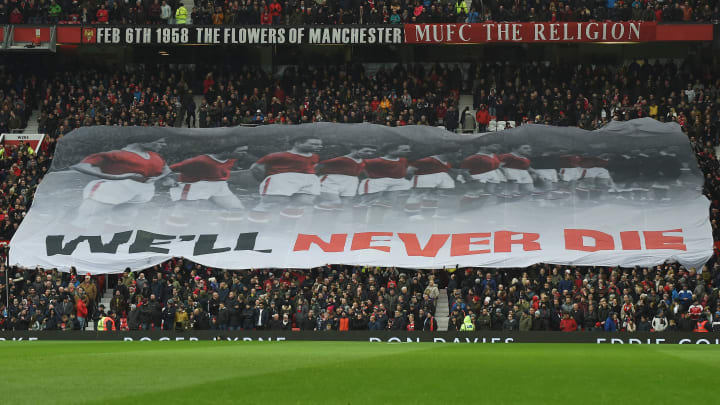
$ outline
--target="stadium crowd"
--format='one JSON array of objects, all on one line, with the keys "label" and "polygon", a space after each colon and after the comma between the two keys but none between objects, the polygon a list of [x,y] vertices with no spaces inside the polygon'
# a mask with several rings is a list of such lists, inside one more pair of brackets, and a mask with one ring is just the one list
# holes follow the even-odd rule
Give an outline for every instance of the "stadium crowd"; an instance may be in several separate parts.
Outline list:
[{"label": "stadium crowd", "polygon": [[[405,331],[438,331],[436,308],[439,300],[448,300],[450,311],[448,331],[492,330],[497,331],[653,331],[718,332],[720,324],[720,264],[712,264],[700,273],[670,264],[649,269],[583,268],[537,265],[518,271],[470,269],[424,271],[344,266],[327,266],[306,271],[280,270],[256,270],[230,271],[206,267],[179,259],[134,274],[127,269],[122,275],[111,277],[113,296],[108,308],[98,302],[106,282],[104,275],[95,279],[89,275],[30,269],[10,269],[10,307],[1,306],[0,330],[79,330],[91,320],[102,330],[288,330],[323,331],[378,330]],[[448,296],[441,296],[438,286],[447,286]],[[4,279],[6,269],[3,265],[0,274]]]},{"label": "stadium crowd", "polygon": [[357,24],[450,23],[464,22],[475,23],[488,21],[503,22],[516,22],[627,21],[690,22],[711,22],[720,20],[720,11],[717,0],[595,0],[544,1],[534,0],[513,1],[435,0],[344,0],[336,1],[316,0],[312,1],[296,0],[247,0],[216,2],[204,0],[195,0],[191,8],[189,1],[175,0],[100,1],[56,0],[36,0],[24,1],[6,0],[0,3],[0,24],[189,24],[204,25]]},{"label": "stadium crowd", "polygon": [[[717,222],[720,211],[720,171],[714,148],[720,143],[720,84],[711,65],[689,61],[678,64],[642,61],[618,67],[610,65],[574,66],[540,63],[451,66],[400,65],[368,72],[360,65],[321,67],[287,67],[275,75],[252,69],[215,68],[201,73],[152,66],[125,71],[63,69],[48,78],[4,71],[0,82],[0,127],[21,129],[33,109],[40,108],[39,128],[48,135],[37,151],[27,145],[0,148],[0,239],[10,239],[31,203],[35,188],[50,165],[56,140],[79,126],[104,125],[217,126],[328,121],[442,125],[451,130],[485,131],[491,119],[545,123],[594,129],[613,119],[622,120],[648,116],[664,121],[677,121],[689,137],[706,177],[704,192],[712,202],[710,214],[715,240],[720,240]],[[448,299],[451,310],[450,327],[459,330],[491,329],[498,330],[709,330],[720,321],[720,268],[714,256],[704,269],[684,269],[671,264],[653,269],[582,268],[537,265],[527,269],[492,271],[468,268],[455,271],[420,271],[333,266],[305,272],[264,270],[224,272],[177,259],[136,274],[126,272],[120,277],[92,277],[49,270],[0,267],[0,330],[79,329],[90,320],[112,318],[116,329],[230,329],[375,330],[436,330],[437,300]],[[456,111],[460,92],[473,93],[477,115]],[[97,306],[105,288],[116,289],[109,309]],[[198,107],[193,100],[193,90],[205,97]],[[448,287],[449,297],[440,297],[438,288]]]},{"label": "stadium crowd", "polygon": [[[713,75],[714,65],[688,60],[681,64],[642,61],[620,66],[610,64],[572,65],[535,62],[512,64],[489,63],[462,65],[397,65],[368,71],[361,65],[288,67],[273,75],[257,68],[225,66],[199,76],[196,72],[169,69],[165,66],[141,66],[129,71],[84,69],[64,70],[37,83],[37,78],[28,79],[28,85],[5,85],[3,119],[15,109],[22,109],[16,116],[29,116],[30,110],[22,106],[28,102],[40,104],[40,130],[54,138],[80,126],[103,125],[139,125],[212,127],[242,125],[293,124],[312,122],[368,122],[394,126],[411,125],[442,125],[449,130],[486,131],[491,120],[514,122],[518,125],[530,122],[595,129],[614,119],[651,117],[664,122],[675,121],[681,125],[701,153],[720,142],[720,110],[717,105],[720,83]],[[460,92],[473,94],[474,116],[468,109],[457,111]],[[22,127],[22,120],[9,118],[0,120],[2,128]],[[194,100],[193,90],[204,95],[198,106]]]}]

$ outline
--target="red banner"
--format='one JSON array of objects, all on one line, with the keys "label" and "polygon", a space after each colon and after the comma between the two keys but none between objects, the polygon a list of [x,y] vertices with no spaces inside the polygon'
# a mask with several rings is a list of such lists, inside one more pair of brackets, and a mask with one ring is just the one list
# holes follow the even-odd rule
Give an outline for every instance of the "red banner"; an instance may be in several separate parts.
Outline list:
[{"label": "red banner", "polygon": [[[657,24],[653,22],[615,22],[503,23],[487,22],[489,23],[418,24],[370,26],[221,26],[82,26],[78,25],[58,26],[56,30],[56,40],[58,44],[96,45],[220,45],[331,44],[366,44],[371,45],[408,43],[415,44],[549,43],[592,42],[616,43],[635,42],[713,41],[713,24]],[[15,26],[13,38],[15,42],[50,41],[50,27]],[[0,26],[0,42],[4,32]]]},{"label": "red banner", "polygon": [[[562,22],[560,23],[489,23],[467,24],[413,24],[405,25],[405,43],[447,43],[451,44],[472,43],[532,43],[595,42],[649,42],[658,40],[656,33],[662,26],[663,40],[675,40],[670,31],[687,32],[687,25],[677,25],[659,26],[654,22]],[[692,41],[712,40],[712,25],[693,25],[692,35],[681,35],[679,40]]]}]

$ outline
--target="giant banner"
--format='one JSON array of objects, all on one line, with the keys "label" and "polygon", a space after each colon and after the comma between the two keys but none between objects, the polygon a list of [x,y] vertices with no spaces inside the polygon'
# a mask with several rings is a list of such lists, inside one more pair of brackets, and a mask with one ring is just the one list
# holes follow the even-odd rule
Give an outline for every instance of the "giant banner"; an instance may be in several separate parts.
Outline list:
[{"label": "giant banner", "polygon": [[700,193],[703,181],[687,139],[676,123],[663,124],[647,118],[625,122],[613,122],[598,131],[530,125],[488,134],[460,135],[429,126],[386,127],[368,124],[314,124],[244,128],[194,129],[86,127],[74,131],[59,141],[51,170],[40,185],[30,212],[11,241],[10,260],[12,264],[102,273],[145,268],[179,256],[210,266],[232,269],[268,267],[309,268],[330,263],[423,268],[457,266],[523,267],[539,262],[579,265],[650,266],[672,259],[692,268],[703,265],[712,254],[713,241],[708,217],[709,201]]}]

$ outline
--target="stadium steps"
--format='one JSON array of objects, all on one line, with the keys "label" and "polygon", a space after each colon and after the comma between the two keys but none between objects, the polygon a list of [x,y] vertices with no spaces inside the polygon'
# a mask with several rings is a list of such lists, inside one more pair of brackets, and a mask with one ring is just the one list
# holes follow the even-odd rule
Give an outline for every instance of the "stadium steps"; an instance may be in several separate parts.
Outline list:
[{"label": "stadium steps", "polygon": [[23,131],[23,133],[33,134],[37,134],[38,132],[39,125],[38,124],[38,120],[40,116],[40,109],[35,109],[30,116],[26,127]]},{"label": "stadium steps", "polygon": [[194,100],[196,106],[195,115],[195,123],[196,127],[200,127],[199,122],[199,114],[198,116],[200,106],[204,97],[204,93],[203,95],[202,92],[197,92],[200,94],[194,94],[193,97],[193,102]]},{"label": "stadium steps", "polygon": [[447,295],[447,289],[441,289],[436,308],[435,315],[436,320],[438,324],[438,331],[447,331],[448,327],[449,319],[449,309]]}]

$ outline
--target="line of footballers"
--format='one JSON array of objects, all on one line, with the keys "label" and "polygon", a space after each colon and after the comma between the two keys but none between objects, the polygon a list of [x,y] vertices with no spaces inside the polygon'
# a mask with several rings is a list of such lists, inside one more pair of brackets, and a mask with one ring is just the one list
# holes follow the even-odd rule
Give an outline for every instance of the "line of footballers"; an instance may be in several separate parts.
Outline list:
[{"label": "line of footballers", "polygon": [[[565,150],[549,151],[534,155],[530,145],[523,144],[501,154],[502,145],[479,145],[471,155],[463,157],[460,145],[446,145],[435,148],[436,154],[412,161],[407,158],[413,152],[411,144],[391,144],[380,147],[360,144],[351,146],[348,154],[321,161],[318,154],[323,149],[323,140],[305,135],[293,139],[289,150],[269,154],[259,159],[247,169],[259,182],[259,202],[249,210],[229,188],[227,181],[244,170],[236,170],[237,162],[248,155],[248,145],[241,145],[215,154],[202,154],[168,166],[159,152],[167,146],[164,139],[143,143],[133,143],[122,149],[90,155],[70,168],[97,178],[85,186],[77,218],[151,201],[156,193],[156,183],[168,187],[170,199],[175,202],[209,201],[222,210],[225,219],[267,223],[274,219],[297,220],[311,207],[317,212],[327,212],[340,219],[339,212],[353,212],[345,218],[363,222],[380,223],[389,210],[403,210],[412,221],[430,217],[443,218],[454,212],[479,208],[491,199],[500,202],[527,199],[547,202],[566,200],[572,197],[600,202],[612,192],[617,199],[669,199],[669,184],[678,183],[683,169],[672,149],[655,155],[666,174],[651,173],[649,177],[665,177],[668,182],[641,184],[641,156],[621,155],[588,156],[569,153]],[[622,184],[613,183],[608,166],[614,163],[616,170],[634,179]],[[171,215],[171,220],[183,225],[182,215]]]}]

